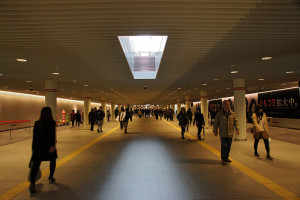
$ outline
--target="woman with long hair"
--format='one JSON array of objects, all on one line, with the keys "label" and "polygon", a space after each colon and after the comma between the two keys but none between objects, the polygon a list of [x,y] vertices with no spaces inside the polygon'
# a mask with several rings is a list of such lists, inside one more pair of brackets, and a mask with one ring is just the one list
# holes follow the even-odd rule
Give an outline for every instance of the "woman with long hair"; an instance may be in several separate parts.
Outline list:
[{"label": "woman with long hair", "polygon": [[35,185],[37,173],[40,167],[41,161],[50,161],[50,176],[48,177],[49,183],[54,183],[55,179],[53,176],[55,171],[56,165],[57,154],[56,147],[56,124],[53,119],[52,112],[50,107],[44,107],[41,111],[40,119],[35,122],[33,131],[32,154],[31,160],[31,164],[33,164],[30,176],[30,193],[36,193]]},{"label": "woman with long hair", "polygon": [[255,140],[254,143],[254,156],[256,157],[260,157],[260,156],[257,151],[258,143],[259,143],[259,139],[263,139],[264,141],[265,147],[267,154],[266,158],[270,160],[274,160],[273,159],[270,155],[269,138],[269,130],[268,123],[266,115],[263,111],[263,108],[259,105],[255,107],[255,111],[252,116],[254,126],[253,131],[253,136]]}]

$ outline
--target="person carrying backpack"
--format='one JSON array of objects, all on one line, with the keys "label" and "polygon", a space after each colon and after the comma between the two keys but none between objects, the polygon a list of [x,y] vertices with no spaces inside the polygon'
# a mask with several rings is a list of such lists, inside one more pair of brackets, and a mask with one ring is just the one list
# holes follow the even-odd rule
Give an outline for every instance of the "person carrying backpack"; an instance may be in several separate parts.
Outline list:
[{"label": "person carrying backpack", "polygon": [[97,131],[99,132],[103,132],[102,128],[103,124],[103,120],[105,116],[105,114],[103,110],[102,111],[102,106],[99,106],[101,107],[97,110],[96,115],[98,126],[98,127]]}]

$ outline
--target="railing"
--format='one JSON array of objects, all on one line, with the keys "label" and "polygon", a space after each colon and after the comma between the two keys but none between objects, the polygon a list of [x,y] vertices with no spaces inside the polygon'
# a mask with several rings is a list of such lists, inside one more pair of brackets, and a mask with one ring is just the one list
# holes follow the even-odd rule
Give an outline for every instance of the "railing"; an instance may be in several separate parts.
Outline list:
[{"label": "railing", "polygon": [[[0,130],[3,131],[7,131],[9,130],[10,132],[10,140],[12,135],[12,130],[16,129],[20,129],[25,128],[25,131],[27,127],[29,130],[29,135],[30,133],[30,124],[31,120],[14,120],[12,121],[0,121],[0,126],[3,125],[9,125],[9,129],[4,130]],[[18,128],[12,128],[14,127],[18,124],[22,124],[20,123],[28,123],[28,126],[26,126]]]}]

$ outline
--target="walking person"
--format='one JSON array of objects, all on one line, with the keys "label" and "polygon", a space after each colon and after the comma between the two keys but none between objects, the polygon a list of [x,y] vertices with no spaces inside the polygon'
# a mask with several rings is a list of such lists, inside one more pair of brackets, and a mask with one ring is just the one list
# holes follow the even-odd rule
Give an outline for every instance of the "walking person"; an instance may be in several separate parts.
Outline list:
[{"label": "walking person", "polygon": [[110,121],[110,117],[111,115],[109,110],[107,110],[107,119],[109,123]]},{"label": "walking person", "polygon": [[191,110],[191,108],[189,108],[187,112],[189,125],[193,124],[192,123],[193,114]]},{"label": "walking person", "polygon": [[105,114],[103,110],[101,109],[103,109],[102,106],[100,106],[96,113],[97,124],[98,124],[97,132],[103,132],[102,128],[103,126],[103,120],[105,116]]},{"label": "walking person", "polygon": [[94,125],[96,121],[96,117],[94,109],[91,109],[91,112],[89,114],[89,119],[91,127],[90,130],[93,131],[94,131]]},{"label": "walking person", "polygon": [[139,109],[138,114],[138,115],[141,120],[142,113],[141,109]]},{"label": "walking person", "polygon": [[114,111],[115,117],[115,119],[117,119],[117,115],[118,116],[120,112],[117,106]]},{"label": "walking person", "polygon": [[179,126],[181,127],[181,131],[182,139],[186,139],[184,137],[184,134],[186,130],[185,131],[186,127],[187,125],[188,127],[188,117],[186,111],[187,110],[183,107],[182,107],[180,112],[177,116],[177,118],[179,122]]},{"label": "walking person", "polygon": [[122,130],[124,127],[124,134],[128,134],[127,133],[128,122],[130,117],[129,108],[126,108],[126,112],[122,106],[121,110],[119,120],[120,118],[120,126]]},{"label": "walking person", "polygon": [[221,145],[221,154],[222,164],[225,165],[226,163],[230,163],[231,161],[229,158],[230,151],[231,149],[232,139],[234,135],[234,128],[236,131],[237,135],[239,135],[239,127],[237,118],[234,112],[231,109],[230,101],[226,100],[223,103],[223,107],[221,111],[217,113],[216,118],[215,116],[214,128],[213,133],[214,131],[215,136],[220,135]]},{"label": "walking person", "polygon": [[33,164],[30,176],[30,193],[36,193],[35,183],[36,177],[42,161],[50,161],[50,176],[48,177],[49,183],[53,183],[57,180],[54,177],[54,171],[55,173],[57,155],[56,146],[56,124],[53,119],[52,112],[50,107],[44,107],[41,111],[40,119],[35,122],[33,132],[32,151],[32,155],[30,163],[32,166]]},{"label": "walking person", "polygon": [[77,110],[77,112],[75,116],[76,123],[76,127],[77,125],[79,128],[81,120],[81,115],[79,110]]},{"label": "walking person", "polygon": [[133,115],[134,114],[132,108],[131,108],[129,112],[130,116],[130,121],[132,121]]},{"label": "walking person", "polygon": [[274,159],[270,156],[269,137],[269,130],[268,123],[266,115],[263,111],[263,109],[259,104],[257,107],[256,105],[255,111],[252,115],[253,123],[254,127],[253,129],[254,145],[254,156],[256,157],[260,157],[260,156],[257,151],[259,140],[262,139],[264,140],[265,147],[267,154],[266,158],[269,160],[273,160]]},{"label": "walking person", "polygon": [[202,113],[201,112],[200,108],[198,107],[196,110],[193,123],[194,126],[196,121],[196,125],[198,129],[197,136],[198,134],[198,139],[201,140],[201,136],[202,128],[205,124],[204,118]]},{"label": "walking person", "polygon": [[74,127],[75,117],[76,114],[74,110],[72,110],[72,112],[70,114],[70,119],[72,122],[72,127]]}]

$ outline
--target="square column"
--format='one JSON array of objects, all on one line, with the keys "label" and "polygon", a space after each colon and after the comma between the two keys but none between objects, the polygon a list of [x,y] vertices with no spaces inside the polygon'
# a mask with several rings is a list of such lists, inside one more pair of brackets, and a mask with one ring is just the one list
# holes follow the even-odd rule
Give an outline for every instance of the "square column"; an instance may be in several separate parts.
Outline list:
[{"label": "square column", "polygon": [[208,96],[207,91],[200,91],[200,95],[201,107],[201,113],[203,114],[205,123],[205,128],[207,129],[208,127],[208,123],[209,125],[208,120]]},{"label": "square column", "polygon": [[245,80],[243,79],[235,79],[233,80],[234,96],[234,111],[237,117],[239,124],[239,128],[240,130],[239,135],[235,135],[235,140],[238,141],[245,141],[247,140],[246,135],[246,111],[245,92]]},{"label": "square column", "polygon": [[52,111],[53,118],[56,122],[57,120],[56,114],[57,102],[57,81],[50,80],[46,80],[48,81],[45,81],[45,105],[46,107],[50,107]]},{"label": "square column", "polygon": [[90,129],[89,126],[89,113],[91,110],[91,95],[88,93],[84,93],[84,119],[83,128],[84,130],[88,130]]}]

